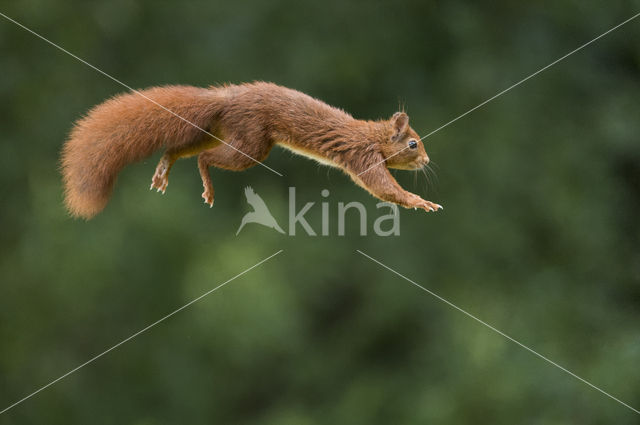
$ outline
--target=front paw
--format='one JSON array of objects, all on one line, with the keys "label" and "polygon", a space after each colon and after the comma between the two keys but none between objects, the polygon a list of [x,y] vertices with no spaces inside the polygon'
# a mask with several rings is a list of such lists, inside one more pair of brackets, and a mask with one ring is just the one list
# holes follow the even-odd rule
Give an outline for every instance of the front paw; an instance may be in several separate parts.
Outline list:
[{"label": "front paw", "polygon": [[435,211],[444,208],[440,205],[429,201],[427,201],[416,195],[413,195],[408,202],[406,207],[415,209],[420,208],[428,212]]}]

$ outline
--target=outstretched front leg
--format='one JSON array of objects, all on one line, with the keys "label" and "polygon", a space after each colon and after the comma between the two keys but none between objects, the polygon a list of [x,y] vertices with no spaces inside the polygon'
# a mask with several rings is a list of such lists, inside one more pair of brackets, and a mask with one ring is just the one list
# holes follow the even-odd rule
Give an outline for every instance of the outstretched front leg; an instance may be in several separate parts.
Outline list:
[{"label": "outstretched front leg", "polygon": [[356,183],[367,190],[374,196],[384,201],[394,203],[402,206],[406,208],[420,208],[428,212],[442,209],[441,205],[425,200],[419,196],[405,190],[400,186],[391,174],[384,163],[382,163],[372,168],[367,170],[365,166],[362,171],[351,170],[350,173]]},{"label": "outstretched front leg", "polygon": [[203,152],[198,157],[198,168],[202,181],[204,190],[202,194],[205,203],[212,207],[214,200],[214,190],[208,168],[211,166],[234,171],[242,171],[256,165],[267,157],[273,145],[272,143],[261,146],[257,144],[253,146],[249,146],[238,142],[236,150],[229,146],[221,145]]}]

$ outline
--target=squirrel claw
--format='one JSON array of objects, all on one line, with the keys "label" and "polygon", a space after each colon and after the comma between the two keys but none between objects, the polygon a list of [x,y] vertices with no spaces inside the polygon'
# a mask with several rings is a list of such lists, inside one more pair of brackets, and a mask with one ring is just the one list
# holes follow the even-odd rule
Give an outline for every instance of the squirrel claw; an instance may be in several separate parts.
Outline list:
[{"label": "squirrel claw", "polygon": [[204,199],[204,203],[209,205],[210,208],[214,207],[213,206],[214,199],[212,193],[207,190],[205,190],[202,194],[202,198]]},{"label": "squirrel claw", "polygon": [[156,172],[156,174],[154,174],[150,188],[151,191],[154,188],[159,192],[165,193],[169,182],[168,177],[166,173],[160,173]]},{"label": "squirrel claw", "polygon": [[438,204],[427,201],[424,201],[425,203],[424,209],[429,212],[436,212],[440,209],[442,209],[442,206]]},{"label": "squirrel claw", "polygon": [[428,212],[435,212],[442,208],[442,206],[438,204],[427,201],[415,195],[415,198],[412,199],[410,205],[415,209],[420,208]]}]

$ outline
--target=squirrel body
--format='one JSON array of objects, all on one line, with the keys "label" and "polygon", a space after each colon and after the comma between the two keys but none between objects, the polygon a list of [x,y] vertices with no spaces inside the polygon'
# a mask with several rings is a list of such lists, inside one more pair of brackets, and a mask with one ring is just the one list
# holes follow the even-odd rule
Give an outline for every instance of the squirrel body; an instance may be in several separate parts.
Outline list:
[{"label": "squirrel body", "polygon": [[418,135],[408,125],[409,117],[403,112],[397,112],[389,120],[373,121],[357,120],[345,112],[295,90],[263,82],[203,88],[184,86],[169,86],[149,88],[136,93],[120,94],[91,109],[86,116],[76,122],[62,150],[61,166],[65,188],[65,202],[72,215],[90,219],[106,206],[118,173],[127,164],[142,160],[161,148],[166,150],[156,169],[151,187],[165,192],[170,168],[178,158],[198,155],[198,166],[204,188],[203,198],[208,205],[213,205],[214,191],[208,170],[210,166],[237,171],[244,170],[264,160],[276,144],[324,164],[342,169],[359,185],[381,200],[395,203],[407,208],[421,208],[427,211],[434,211],[441,207],[401,188],[387,168],[418,169],[430,162]]}]

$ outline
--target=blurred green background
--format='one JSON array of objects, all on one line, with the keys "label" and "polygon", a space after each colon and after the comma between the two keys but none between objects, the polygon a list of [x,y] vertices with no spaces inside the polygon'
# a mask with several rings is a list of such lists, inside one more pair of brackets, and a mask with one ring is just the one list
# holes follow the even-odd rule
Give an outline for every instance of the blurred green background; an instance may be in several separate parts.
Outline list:
[{"label": "blurred green background", "polygon": [[[400,237],[359,236],[355,216],[347,224],[347,236],[308,237],[300,229],[294,238],[254,224],[234,236],[247,207],[242,189],[251,184],[284,228],[287,223],[288,186],[296,186],[298,203],[316,202],[307,219],[319,231],[321,191],[328,188],[332,226],[339,202],[360,201],[368,207],[370,230],[378,203],[341,173],[275,148],[266,164],[285,174],[282,178],[258,166],[240,174],[212,169],[217,202],[212,210],[203,205],[195,158],[176,163],[166,196],[147,190],[159,155],[123,170],[107,209],[90,222],[69,219],[62,204],[58,154],[73,122],[90,107],[125,89],[0,17],[0,381],[0,410],[281,248],[285,252],[1,416],[0,424],[391,424],[516,424],[638,424],[638,415],[356,253],[358,248],[639,409],[640,397],[640,19],[625,26],[429,138],[425,147],[436,164],[437,178],[395,171],[403,187],[445,206],[443,213],[402,210]],[[640,1],[543,1],[526,4],[504,0],[480,3],[456,1],[269,1],[223,2],[2,0],[0,10],[136,89],[165,83],[198,85],[265,80],[298,89],[365,119],[386,118],[404,104],[418,133],[425,134],[639,11]]]}]

